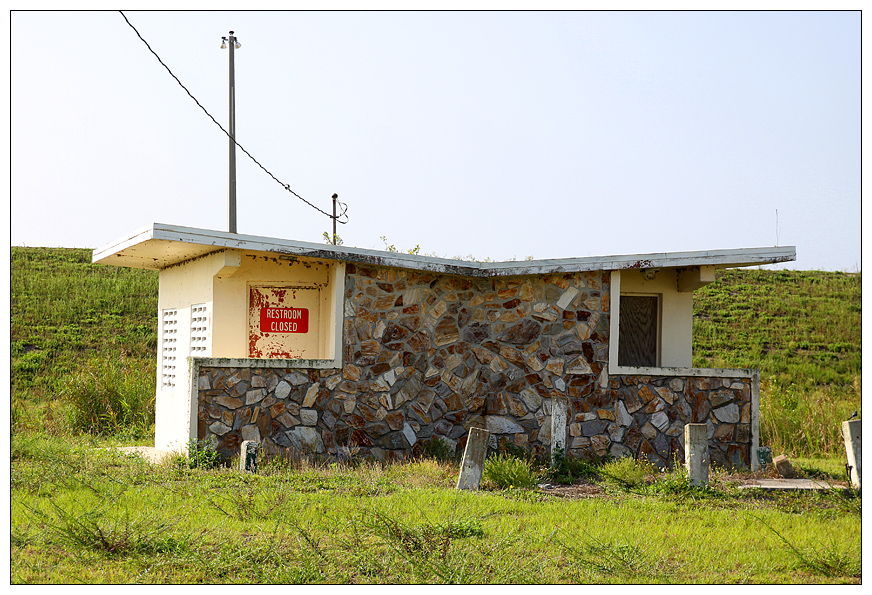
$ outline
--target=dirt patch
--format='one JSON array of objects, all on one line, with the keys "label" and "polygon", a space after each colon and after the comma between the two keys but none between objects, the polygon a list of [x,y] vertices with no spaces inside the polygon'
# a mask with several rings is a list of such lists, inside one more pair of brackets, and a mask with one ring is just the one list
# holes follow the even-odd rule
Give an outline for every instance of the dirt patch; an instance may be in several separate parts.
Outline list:
[{"label": "dirt patch", "polygon": [[584,479],[580,479],[575,484],[569,485],[561,485],[545,483],[538,486],[541,491],[546,494],[557,497],[575,499],[587,498],[605,496],[606,492],[601,486],[591,481]]}]

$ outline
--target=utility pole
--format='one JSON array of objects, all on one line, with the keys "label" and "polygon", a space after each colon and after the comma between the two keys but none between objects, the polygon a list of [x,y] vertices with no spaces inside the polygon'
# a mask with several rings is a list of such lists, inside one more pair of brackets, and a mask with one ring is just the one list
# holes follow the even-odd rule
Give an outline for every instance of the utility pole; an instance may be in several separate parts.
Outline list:
[{"label": "utility pole", "polygon": [[228,201],[228,227],[230,233],[237,233],[236,205],[236,164],[235,121],[235,81],[234,50],[241,47],[234,35],[234,31],[229,31],[229,37],[222,37],[221,49],[229,49],[229,178]]}]

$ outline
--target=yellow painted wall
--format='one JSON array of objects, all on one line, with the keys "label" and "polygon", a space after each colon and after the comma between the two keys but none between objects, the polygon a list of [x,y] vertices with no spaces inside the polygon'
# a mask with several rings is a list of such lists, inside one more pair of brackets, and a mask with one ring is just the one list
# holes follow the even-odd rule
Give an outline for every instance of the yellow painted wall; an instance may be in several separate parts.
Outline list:
[{"label": "yellow painted wall", "polygon": [[659,363],[658,367],[692,367],[692,332],[693,296],[692,292],[679,292],[676,269],[662,269],[650,280],[646,279],[641,271],[635,270],[613,271],[612,279],[611,335],[613,339],[610,344],[610,361],[617,363],[617,347],[619,308],[615,300],[623,294],[660,295],[661,318],[658,325],[660,330]]},{"label": "yellow painted wall", "polygon": [[307,359],[341,360],[340,324],[336,318],[342,314],[344,302],[344,263],[325,263],[315,260],[264,253],[223,250],[163,269],[159,273],[158,313],[171,308],[178,310],[176,372],[176,386],[172,388],[162,387],[161,348],[162,336],[159,328],[156,406],[156,447],[179,450],[186,446],[179,436],[196,437],[196,404],[192,405],[192,392],[196,387],[188,386],[188,357],[190,353],[191,305],[207,304],[210,316],[210,328],[207,349],[197,356],[237,358],[249,358],[249,292],[252,285],[291,285],[318,288],[317,312],[310,312],[310,333],[294,335],[293,339]]}]

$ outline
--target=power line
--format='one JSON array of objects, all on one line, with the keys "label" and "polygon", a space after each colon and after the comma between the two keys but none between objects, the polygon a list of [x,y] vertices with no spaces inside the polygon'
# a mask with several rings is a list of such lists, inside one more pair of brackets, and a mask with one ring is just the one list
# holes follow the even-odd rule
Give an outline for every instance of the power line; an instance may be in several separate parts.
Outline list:
[{"label": "power line", "polygon": [[[333,215],[323,210],[312,203],[292,190],[288,184],[284,183],[268,170],[231,136],[225,129],[192,94],[164,62],[127,18],[122,11],[118,11],[124,19],[159,62],[175,80],[204,112],[239,149],[243,152],[256,164],[283,188],[308,205],[329,218],[334,219]],[[334,218],[338,223],[345,224],[348,222],[347,210],[347,204],[339,202],[342,208],[342,213]],[[345,220],[341,220],[344,216]]]}]

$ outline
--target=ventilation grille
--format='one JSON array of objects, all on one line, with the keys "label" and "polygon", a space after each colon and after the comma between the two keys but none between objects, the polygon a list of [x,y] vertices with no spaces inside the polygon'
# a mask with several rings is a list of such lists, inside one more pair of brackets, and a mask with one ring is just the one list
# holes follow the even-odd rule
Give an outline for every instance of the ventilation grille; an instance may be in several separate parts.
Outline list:
[{"label": "ventilation grille", "polygon": [[176,372],[178,340],[178,309],[167,309],[162,311],[161,322],[161,369],[162,373],[161,384],[162,387],[174,387],[176,384]]},{"label": "ventilation grille", "polygon": [[191,338],[190,351],[190,356],[201,357],[207,356],[209,315],[207,304],[194,304],[191,308],[191,325],[190,334]]}]

